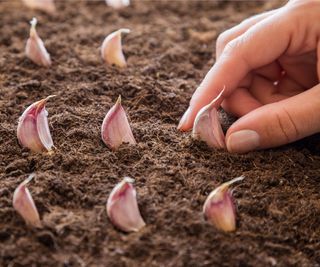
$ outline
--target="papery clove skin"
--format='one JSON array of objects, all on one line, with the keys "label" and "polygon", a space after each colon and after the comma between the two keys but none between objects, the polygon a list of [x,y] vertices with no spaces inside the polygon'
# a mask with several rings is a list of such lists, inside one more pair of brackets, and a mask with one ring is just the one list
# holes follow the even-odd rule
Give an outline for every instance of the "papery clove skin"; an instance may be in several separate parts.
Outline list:
[{"label": "papery clove skin", "polygon": [[29,177],[19,185],[16,189],[13,196],[13,206],[16,211],[22,216],[25,221],[27,225],[34,227],[41,227],[41,223],[39,214],[32,197],[29,190],[28,191],[27,185],[33,178],[36,175],[32,174]]},{"label": "papery clove skin", "polygon": [[231,180],[231,181],[224,183],[211,192],[207,198],[203,207],[203,212],[206,219],[218,229],[226,232],[230,232],[235,231],[236,227],[236,210],[233,197],[232,198],[232,193],[229,188],[233,183],[243,180],[245,178],[242,176]]},{"label": "papery clove skin", "polygon": [[120,29],[110,34],[105,38],[101,47],[101,55],[103,59],[107,64],[111,65],[113,64],[117,66],[122,68],[127,66],[126,60],[122,50],[121,34],[124,33],[128,33],[131,31],[128,29]]},{"label": "papery clove skin", "polygon": [[225,148],[225,137],[221,125],[219,117],[217,102],[222,95],[224,88],[217,97],[210,103],[199,111],[195,119],[192,132],[192,138],[206,142],[209,147],[220,149]]},{"label": "papery clove skin", "polygon": [[26,6],[32,9],[35,9],[43,11],[47,13],[51,14],[55,13],[56,9],[54,2],[54,0],[22,0]]},{"label": "papery clove skin", "polygon": [[125,177],[122,182],[121,182],[115,186],[110,195],[107,202],[107,214],[111,222],[119,229],[125,232],[137,232],[146,225],[140,213],[137,201],[136,191],[133,185],[134,179],[127,177]]},{"label": "papery clove skin", "polygon": [[19,119],[17,130],[17,137],[20,144],[24,147],[29,148],[33,152],[41,153],[42,152],[51,152],[53,147],[54,147],[47,119],[48,113],[45,108],[45,103],[51,98],[55,96],[53,95],[50,96],[32,104],[24,111],[22,115]]},{"label": "papery clove skin", "polygon": [[128,143],[133,145],[137,143],[133,135],[126,113],[124,109],[121,104],[121,97],[120,95],[115,105],[109,110],[104,119],[102,124],[101,131],[101,136],[103,141],[107,146],[113,150],[115,150],[123,143]]},{"label": "papery clove skin", "polygon": [[50,56],[45,47],[43,42],[38,35],[36,29],[37,20],[38,19],[34,18],[30,21],[31,26],[30,31],[30,35],[27,41],[25,50],[26,56],[36,64],[40,66],[48,67],[51,65],[51,61]]},{"label": "papery clove skin", "polygon": [[106,3],[107,5],[116,9],[120,9],[126,7],[130,5],[130,0],[106,0]]}]

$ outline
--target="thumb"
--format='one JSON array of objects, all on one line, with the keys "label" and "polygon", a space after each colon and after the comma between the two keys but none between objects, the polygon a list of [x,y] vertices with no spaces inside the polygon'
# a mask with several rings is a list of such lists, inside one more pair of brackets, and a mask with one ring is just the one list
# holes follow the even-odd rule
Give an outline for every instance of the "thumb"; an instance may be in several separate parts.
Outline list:
[{"label": "thumb", "polygon": [[320,83],[318,85],[309,90],[297,95],[281,101],[263,106],[252,111],[241,118],[232,125],[227,132],[226,139],[227,148],[230,152],[243,153],[254,150],[275,147],[296,141],[307,136],[311,135],[320,131]]}]

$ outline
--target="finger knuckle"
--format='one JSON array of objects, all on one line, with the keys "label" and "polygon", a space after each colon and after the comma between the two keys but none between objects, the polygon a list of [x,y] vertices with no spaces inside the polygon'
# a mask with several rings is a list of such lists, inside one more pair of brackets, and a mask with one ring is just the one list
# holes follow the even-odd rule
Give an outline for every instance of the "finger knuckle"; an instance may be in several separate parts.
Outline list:
[{"label": "finger knuckle", "polygon": [[242,43],[242,38],[237,38],[235,39],[234,39],[226,44],[225,49],[224,47],[224,52],[225,56],[228,56],[235,55],[241,46],[243,42]]},{"label": "finger knuckle", "polygon": [[261,14],[259,15],[255,15],[245,19],[241,22],[239,26],[246,27],[246,28],[251,25],[252,25],[252,21],[258,18]]},{"label": "finger knuckle", "polygon": [[228,30],[222,33],[218,36],[216,46],[217,50],[223,50],[224,47],[232,40],[232,36],[231,35],[230,30]]},{"label": "finger knuckle", "polygon": [[292,115],[291,115],[284,107],[275,113],[276,125],[277,127],[280,131],[282,137],[286,139],[285,141],[288,143],[299,139],[300,135],[299,128]]}]

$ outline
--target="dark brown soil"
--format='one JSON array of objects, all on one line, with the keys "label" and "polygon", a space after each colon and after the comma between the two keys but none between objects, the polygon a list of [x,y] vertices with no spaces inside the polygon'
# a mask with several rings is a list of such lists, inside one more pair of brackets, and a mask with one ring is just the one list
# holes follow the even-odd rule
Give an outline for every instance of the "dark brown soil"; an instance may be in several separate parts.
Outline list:
[{"label": "dark brown soil", "polygon": [[[175,266],[320,266],[320,177],[320,138],[315,136],[285,147],[242,155],[233,155],[223,151],[212,151],[203,144],[192,141],[189,133],[182,134],[175,130],[180,117],[186,108],[191,94],[214,61],[215,40],[219,33],[252,14],[280,5],[281,1],[266,2],[166,1],[136,1],[128,8],[119,12],[108,8],[103,1],[56,1],[59,13],[53,16],[28,10],[19,1],[8,0],[0,2],[0,176],[0,266],[105,266]],[[28,104],[52,94],[58,95],[48,103],[49,122],[57,152],[50,156],[33,154],[19,146],[16,137],[17,120]],[[115,229],[107,219],[105,205],[110,189],[125,176],[135,177],[140,209],[147,225],[140,233],[126,234]],[[235,189],[239,216],[237,232],[227,234],[219,232],[204,221],[201,211],[206,197],[216,185],[240,175],[245,175],[246,179]],[[105,115],[120,93],[123,98],[123,104],[129,115],[138,145],[133,147],[124,145],[116,152],[110,151],[100,139],[100,126]],[[30,230],[12,207],[13,190],[32,172],[36,172],[36,179],[29,185],[45,227],[40,230]],[[121,27],[129,28],[133,31],[124,37],[124,49],[129,65],[125,70],[104,66],[99,56],[99,47],[107,34]],[[38,31],[53,59],[53,66],[49,69],[37,67],[24,56],[24,48],[29,29],[29,20],[35,15],[39,18]]]}]

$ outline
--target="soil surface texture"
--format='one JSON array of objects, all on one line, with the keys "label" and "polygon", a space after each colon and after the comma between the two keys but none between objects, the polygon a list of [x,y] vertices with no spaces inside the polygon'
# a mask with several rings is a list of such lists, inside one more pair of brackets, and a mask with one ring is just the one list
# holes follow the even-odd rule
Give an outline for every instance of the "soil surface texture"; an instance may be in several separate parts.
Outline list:
[{"label": "soil surface texture", "polygon": [[[0,220],[0,266],[42,266],[46,267],[91,266],[108,267],[137,266],[155,267],[249,266],[320,266],[320,208],[319,195],[320,139],[317,135],[280,148],[239,155],[209,149],[204,143],[192,141],[189,133],[179,133],[176,128],[194,90],[215,61],[215,41],[220,33],[251,15],[280,6],[282,1],[133,1],[128,8],[117,10],[107,7],[104,1],[56,1],[58,13],[51,15],[27,9],[20,0],[5,0],[0,3]],[[35,154],[19,146],[16,136],[17,121],[22,112],[32,103],[53,94],[58,95],[47,103],[49,123],[56,149],[52,155]],[[147,225],[140,232],[127,234],[117,230],[107,218],[105,203],[112,189],[125,175],[134,178],[141,213]],[[209,193],[218,185],[240,175],[247,177],[234,188],[238,214],[237,230],[233,233],[221,233],[205,221],[202,215],[202,206]],[[138,142],[137,146],[122,145],[118,151],[109,150],[101,140],[100,129],[104,116],[120,94],[131,123],[134,136]],[[33,171],[37,176],[28,186],[38,208],[43,224],[43,229],[30,229],[11,206],[14,189]],[[104,65],[100,57],[99,48],[106,35],[120,28],[129,28],[132,32],[123,36],[123,48],[129,66],[124,69]],[[29,22],[35,15],[38,20],[37,30],[54,62],[50,68],[38,67],[25,57],[24,50],[30,27]],[[224,114],[224,126],[228,127],[232,118]]]}]

